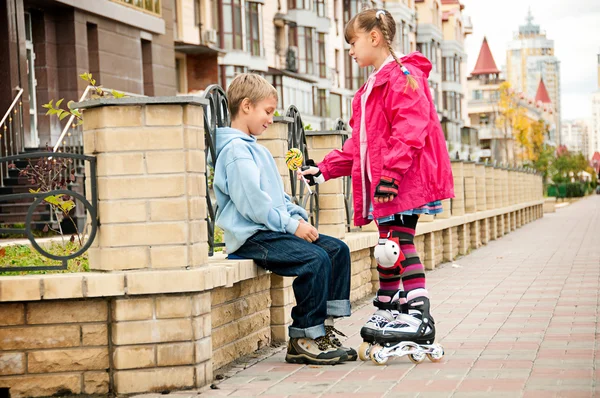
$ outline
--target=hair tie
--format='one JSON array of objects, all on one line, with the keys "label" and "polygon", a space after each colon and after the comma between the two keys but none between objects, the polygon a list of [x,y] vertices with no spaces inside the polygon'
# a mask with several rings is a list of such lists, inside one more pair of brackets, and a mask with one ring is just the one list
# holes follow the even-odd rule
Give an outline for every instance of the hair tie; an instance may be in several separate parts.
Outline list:
[{"label": "hair tie", "polygon": [[376,18],[378,19],[382,19],[379,17],[384,16],[385,16],[385,10],[378,10],[376,13]]},{"label": "hair tie", "polygon": [[408,69],[403,65],[401,65],[401,68],[402,72],[406,75],[410,75],[410,73]]}]

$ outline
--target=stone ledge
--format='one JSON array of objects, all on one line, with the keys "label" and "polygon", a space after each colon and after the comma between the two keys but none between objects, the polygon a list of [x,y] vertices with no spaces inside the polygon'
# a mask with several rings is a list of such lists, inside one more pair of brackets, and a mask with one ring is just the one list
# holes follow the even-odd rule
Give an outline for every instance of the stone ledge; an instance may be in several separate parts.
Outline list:
[{"label": "stone ledge", "polygon": [[103,106],[118,106],[141,105],[200,105],[198,106],[208,105],[208,100],[199,96],[187,95],[185,96],[173,96],[151,97],[135,97],[113,98],[101,98],[72,103],[70,106],[71,109],[78,109],[83,110]]},{"label": "stone ledge", "polygon": [[469,223],[509,213],[530,207],[544,204],[544,200],[535,200],[537,201],[525,202],[523,203],[500,208],[465,214],[460,216],[452,216],[447,219],[435,219],[434,221],[427,223],[418,223],[416,234],[417,236]]},{"label": "stone ledge", "polygon": [[[0,302],[31,301],[78,298],[108,297],[207,291],[219,287],[230,287],[239,282],[270,273],[255,265],[252,260],[228,260],[224,254],[216,253],[205,266],[191,269],[169,270],[151,270],[120,272],[16,276],[0,277]],[[454,216],[447,219],[437,219],[431,222],[418,224],[417,236],[449,228],[543,204],[545,200],[537,200],[507,207],[467,214],[462,216]],[[347,234],[344,240],[353,252],[373,247],[377,244],[378,236],[377,232],[356,232]],[[68,286],[69,289],[56,289],[60,286]]]}]

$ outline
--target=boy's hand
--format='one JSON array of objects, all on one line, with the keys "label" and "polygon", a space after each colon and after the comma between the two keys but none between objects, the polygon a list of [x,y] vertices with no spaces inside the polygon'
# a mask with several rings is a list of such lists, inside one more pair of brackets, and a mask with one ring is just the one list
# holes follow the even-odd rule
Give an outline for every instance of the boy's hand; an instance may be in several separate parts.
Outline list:
[{"label": "boy's hand", "polygon": [[311,243],[317,240],[319,236],[317,229],[313,226],[306,222],[301,221],[294,235]]},{"label": "boy's hand", "polygon": [[302,166],[302,167],[298,174],[304,176],[305,178],[311,186],[325,182],[324,178],[321,172],[312,159],[308,159],[306,162],[306,166]]}]

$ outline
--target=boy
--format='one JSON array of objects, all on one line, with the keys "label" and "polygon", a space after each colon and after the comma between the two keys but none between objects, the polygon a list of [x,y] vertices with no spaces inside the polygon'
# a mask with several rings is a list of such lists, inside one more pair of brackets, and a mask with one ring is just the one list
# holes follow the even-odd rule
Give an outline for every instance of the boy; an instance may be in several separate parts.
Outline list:
[{"label": "boy", "polygon": [[350,255],[348,247],[338,239],[320,234],[309,222],[305,209],[291,203],[289,196],[285,194],[282,181],[273,158],[267,149],[257,143],[256,137],[263,133],[273,121],[273,115],[277,106],[278,98],[276,89],[263,78],[255,74],[240,74],[231,82],[227,92],[229,109],[231,114],[231,128],[218,128],[216,137],[217,159],[215,166],[214,189],[218,205],[217,225],[224,230],[227,251],[241,257],[255,260],[258,265],[280,276],[296,276],[293,287],[297,304],[292,310],[293,323],[289,328],[290,339],[286,357],[286,362],[325,365],[330,365],[356,358],[356,350],[343,347],[335,335],[338,331],[333,328],[333,318],[350,315],[349,291],[350,287]]}]

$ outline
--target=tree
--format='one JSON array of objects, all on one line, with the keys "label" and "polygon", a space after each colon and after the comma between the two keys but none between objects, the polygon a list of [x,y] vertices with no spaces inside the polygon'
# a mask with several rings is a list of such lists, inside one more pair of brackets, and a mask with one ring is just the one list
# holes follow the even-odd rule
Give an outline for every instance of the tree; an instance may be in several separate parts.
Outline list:
[{"label": "tree", "polygon": [[534,163],[538,161],[542,155],[544,150],[545,150],[544,145],[545,139],[549,131],[549,127],[545,121],[541,119],[531,124],[531,143],[530,160]]},{"label": "tree", "polygon": [[529,138],[530,123],[526,116],[526,108],[520,105],[520,100],[512,88],[509,82],[503,82],[499,87],[500,97],[498,105],[498,116],[496,120],[496,126],[504,132],[506,159],[509,160],[508,141],[509,138],[514,138],[521,147],[521,159],[524,161],[528,160],[528,149],[531,144]]}]

